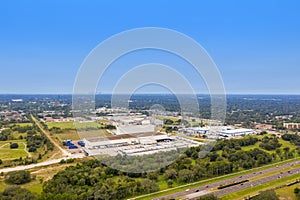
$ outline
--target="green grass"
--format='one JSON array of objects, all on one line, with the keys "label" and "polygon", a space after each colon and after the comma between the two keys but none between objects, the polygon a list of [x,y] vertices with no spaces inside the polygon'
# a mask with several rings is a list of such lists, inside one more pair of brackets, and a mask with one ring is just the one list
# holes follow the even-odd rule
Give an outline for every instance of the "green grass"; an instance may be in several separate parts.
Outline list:
[{"label": "green grass", "polygon": [[[282,150],[283,153],[283,149],[286,147],[289,147],[290,149],[290,151],[296,149],[296,146],[292,145],[289,141],[286,141],[280,138],[277,140],[283,145],[279,148]],[[246,151],[257,148],[261,149],[269,153],[275,153],[275,150],[270,150],[272,151],[265,150],[259,147],[259,146],[261,143],[262,142],[258,142],[254,145],[253,145],[242,147],[242,150]]]},{"label": "green grass", "polygon": [[27,133],[20,133],[16,131],[15,131],[12,133],[14,138],[19,138],[21,135],[23,138],[27,136]]},{"label": "green grass", "polygon": [[95,128],[99,128],[100,126],[100,124],[96,122],[86,122],[80,123],[76,122],[76,126],[74,122],[50,122],[48,123],[47,124],[47,125],[49,129],[55,127],[57,127],[63,129],[73,129],[77,128],[78,129]]},{"label": "green grass", "polygon": [[5,187],[6,189],[6,184],[4,183],[5,182],[0,180],[0,192],[4,191]]},{"label": "green grass", "polygon": [[41,194],[43,189],[42,188],[43,184],[38,181],[39,180],[36,180],[32,181],[29,183],[23,185],[23,187],[34,193]]},{"label": "green grass", "polygon": [[23,126],[31,126],[34,124],[30,123],[12,123],[8,125],[11,126],[16,125]]},{"label": "green grass", "polygon": [[[247,151],[251,150],[252,149],[258,148],[263,150],[263,149],[259,147],[259,144],[262,142],[257,142],[256,144],[248,146],[242,147],[242,150]],[[269,152],[271,151],[266,151]]]},{"label": "green grass", "polygon": [[297,179],[300,178],[300,174],[296,174],[291,176],[279,179],[266,183],[249,188],[242,190],[226,195],[222,197],[222,200],[228,200],[237,199],[235,200],[243,199],[247,196],[252,196],[258,194],[260,190],[261,191],[271,189],[288,183]]},{"label": "green grass", "polygon": [[80,138],[76,130],[70,130],[62,133],[54,134],[54,137],[56,137],[61,141],[70,139],[73,140],[80,140]]},{"label": "green grass", "polygon": [[[10,160],[17,159],[21,157],[23,157],[23,158],[28,156],[27,152],[24,151],[24,147],[25,147],[24,143],[27,142],[24,140],[13,140],[9,141],[1,141],[0,144],[0,159],[3,160]],[[16,143],[20,144],[19,145],[18,149],[10,149],[10,142]],[[6,146],[3,146],[4,145]]]},{"label": "green grass", "polygon": [[283,145],[279,148],[282,149],[283,152],[283,148],[288,147],[289,147],[291,152],[291,150],[295,150],[297,147],[289,142],[290,141],[286,141],[280,138],[279,140],[278,138],[279,142]]},{"label": "green grass", "polygon": [[300,183],[287,187],[282,188],[275,190],[275,191],[277,195],[280,199],[296,200],[297,200],[297,198],[295,194],[294,195],[294,190],[296,187],[300,188]]}]

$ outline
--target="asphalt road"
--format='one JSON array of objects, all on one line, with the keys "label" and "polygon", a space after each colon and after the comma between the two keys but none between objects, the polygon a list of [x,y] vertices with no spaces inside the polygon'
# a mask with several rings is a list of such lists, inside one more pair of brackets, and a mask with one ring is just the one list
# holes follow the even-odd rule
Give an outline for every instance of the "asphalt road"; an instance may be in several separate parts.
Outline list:
[{"label": "asphalt road", "polygon": [[[290,176],[296,173],[300,173],[300,168],[294,169],[295,170],[290,170],[290,173],[286,172],[285,172],[281,174],[280,172],[277,174],[271,176],[256,180],[247,182],[242,185],[241,184],[216,191],[212,192],[209,192],[209,190],[216,188],[221,185],[226,185],[231,183],[249,179],[259,175],[282,169],[283,170],[293,165],[300,164],[300,161],[296,161],[294,162],[289,162],[291,163],[281,165],[277,167],[270,168],[253,173],[250,173],[239,177],[233,178],[228,179],[210,184],[207,185],[194,188],[180,192],[175,193],[157,198],[153,199],[155,200],[170,199],[174,198],[174,199],[188,196],[192,197],[189,199],[196,199],[196,194],[194,193],[199,193],[198,197],[199,196],[208,192],[212,194],[214,194],[218,196],[222,196],[240,190],[248,188],[268,182],[278,179],[279,177],[282,178],[289,176]],[[195,192],[198,191],[199,189],[199,192]]]},{"label": "asphalt road", "polygon": [[217,196],[222,196],[236,191],[241,190],[262,184],[286,177],[293,175],[300,172],[300,168],[298,168],[296,169],[290,170],[290,172],[284,172],[280,173],[270,176],[260,179],[248,182],[247,182],[242,185],[241,184],[227,188],[224,189],[219,191],[218,191],[212,193]]},{"label": "asphalt road", "polygon": [[54,164],[58,163],[63,159],[80,158],[82,158],[86,156],[83,154],[75,154],[73,155],[62,157],[58,159],[54,159],[38,163],[34,164],[27,165],[23,165],[14,167],[0,169],[0,173],[3,172],[5,173],[13,171],[26,170],[31,169],[37,167],[45,166]]}]

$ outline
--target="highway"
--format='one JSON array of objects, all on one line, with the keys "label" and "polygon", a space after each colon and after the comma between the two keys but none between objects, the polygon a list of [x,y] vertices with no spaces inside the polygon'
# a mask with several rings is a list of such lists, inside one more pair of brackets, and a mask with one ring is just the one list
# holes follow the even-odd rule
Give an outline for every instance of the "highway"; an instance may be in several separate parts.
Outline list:
[{"label": "highway", "polygon": [[212,193],[217,196],[222,196],[236,191],[241,190],[248,188],[249,188],[262,184],[273,181],[277,179],[278,179],[290,176],[296,174],[297,174],[300,172],[300,168],[296,168],[298,169],[293,169],[289,171],[291,172],[284,172],[273,175],[263,178],[248,182],[244,183],[243,185],[241,184],[218,191]]},{"label": "highway", "polygon": [[173,199],[179,198],[196,199],[200,196],[208,193],[213,194],[217,196],[221,196],[241,190],[248,188],[265,183],[275,180],[279,178],[283,178],[300,172],[300,168],[290,170],[290,173],[286,172],[279,173],[267,177],[251,181],[241,184],[222,189],[223,190],[213,190],[211,193],[210,190],[215,189],[221,185],[226,185],[231,183],[249,179],[267,173],[279,170],[281,169],[284,170],[287,168],[297,164],[300,164],[300,161],[295,161],[287,164],[284,164],[277,167],[270,168],[257,172],[251,173],[238,177],[228,179],[210,184],[206,185],[175,193],[157,198],[153,199],[156,200],[170,199],[175,198]]}]

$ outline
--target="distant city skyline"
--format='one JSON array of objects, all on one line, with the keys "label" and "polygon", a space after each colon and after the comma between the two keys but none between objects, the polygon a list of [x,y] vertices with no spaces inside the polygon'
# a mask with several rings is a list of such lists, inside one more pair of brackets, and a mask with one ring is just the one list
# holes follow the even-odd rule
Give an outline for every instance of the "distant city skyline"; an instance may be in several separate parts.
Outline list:
[{"label": "distant city skyline", "polygon": [[[104,40],[115,34],[130,29],[142,27],[160,27],[172,29],[183,33],[194,39],[205,48],[217,65],[222,76],[227,94],[300,94],[300,37],[300,2],[295,0],[283,1],[214,1],[168,1],[164,0],[140,1],[93,0],[89,1],[31,1],[12,0],[1,3],[0,10],[0,65],[1,69],[0,88],[0,94],[72,94],[74,81],[81,64],[90,51]],[[193,73],[182,61],[168,55],[163,55],[159,52],[147,51],[149,52],[138,52],[130,57],[122,59],[112,65],[103,80],[99,82],[98,93],[111,93],[115,83],[124,71],[141,63],[163,60],[186,75],[195,84]],[[166,93],[165,89],[152,86],[137,91],[143,93]],[[207,93],[204,82],[203,85],[195,85],[197,93]],[[119,66],[124,67],[120,71]]]}]

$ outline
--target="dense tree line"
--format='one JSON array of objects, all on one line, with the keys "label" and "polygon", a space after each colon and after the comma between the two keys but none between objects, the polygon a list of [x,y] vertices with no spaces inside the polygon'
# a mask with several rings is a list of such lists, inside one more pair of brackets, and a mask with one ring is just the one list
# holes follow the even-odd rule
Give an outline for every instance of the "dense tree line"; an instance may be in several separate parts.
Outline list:
[{"label": "dense tree line", "polygon": [[26,139],[28,150],[30,152],[36,152],[37,149],[45,145],[46,145],[48,150],[53,150],[53,145],[45,135],[35,131],[29,131],[28,130]]},{"label": "dense tree line", "polygon": [[134,179],[125,174],[119,175],[119,173],[103,165],[98,160],[92,160],[79,165],[69,167],[55,175],[52,179],[44,184],[43,189],[43,194],[41,195],[41,199],[97,199],[123,199],[135,195],[158,191],[158,186],[156,182],[147,178]]},{"label": "dense tree line", "polygon": [[288,141],[297,146],[300,146],[300,136],[295,134],[284,134],[283,136],[282,134],[282,139],[286,141]]}]

